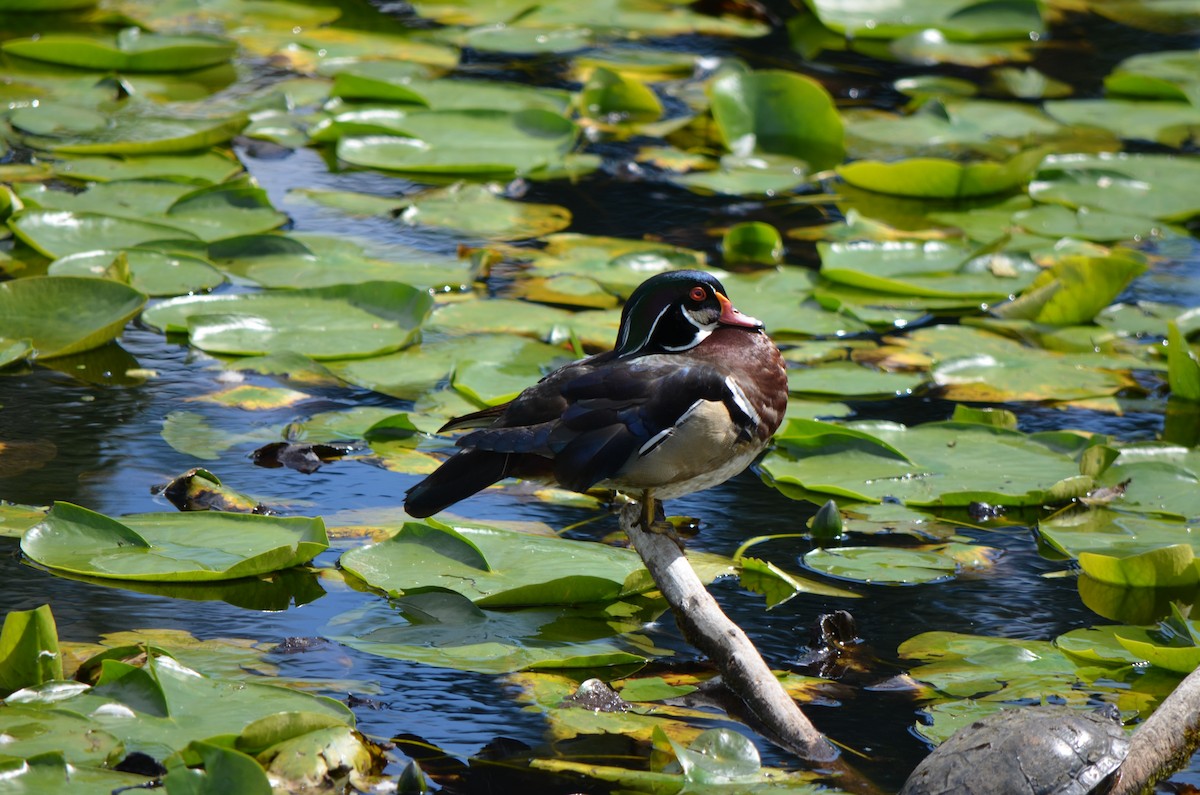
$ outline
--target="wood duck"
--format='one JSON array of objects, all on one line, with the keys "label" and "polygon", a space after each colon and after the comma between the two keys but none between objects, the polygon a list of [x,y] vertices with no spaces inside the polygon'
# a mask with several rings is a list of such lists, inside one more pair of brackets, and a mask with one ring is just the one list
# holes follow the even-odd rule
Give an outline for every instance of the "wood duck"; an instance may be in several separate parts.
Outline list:
[{"label": "wood duck", "polygon": [[705,272],[688,270],[659,273],[637,287],[623,308],[615,349],[573,362],[554,371],[507,403],[451,420],[440,431],[478,428],[456,440],[461,449],[406,494],[405,509],[413,517],[428,517],[508,476],[547,482],[580,492],[596,486],[618,489],[641,502],[644,528],[654,530],[655,500],[672,498],[717,485],[745,469],[763,449],[781,422],[787,403],[787,380],[781,355],[758,321],[733,307],[721,282]]}]

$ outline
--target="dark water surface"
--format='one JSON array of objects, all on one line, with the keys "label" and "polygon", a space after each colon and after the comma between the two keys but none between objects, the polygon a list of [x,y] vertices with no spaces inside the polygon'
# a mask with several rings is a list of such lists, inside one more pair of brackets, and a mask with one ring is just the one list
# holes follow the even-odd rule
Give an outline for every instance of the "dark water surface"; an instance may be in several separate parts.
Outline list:
[{"label": "dark water surface", "polygon": [[[712,587],[718,599],[776,667],[795,660],[816,614],[838,608],[853,610],[861,635],[879,658],[871,673],[854,682],[842,703],[810,708],[812,719],[838,741],[870,757],[864,766],[885,789],[896,788],[927,749],[910,731],[916,708],[907,695],[864,687],[903,671],[896,657],[897,644],[925,630],[946,630],[1044,641],[1071,629],[1103,622],[1080,602],[1074,578],[1043,578],[1063,565],[1040,557],[1029,529],[966,532],[1005,552],[995,569],[980,577],[921,587],[850,586],[866,598],[853,602],[802,595],[767,613],[760,598],[727,581]],[[151,490],[199,462],[171,448],[161,437],[162,419],[173,410],[208,411],[186,399],[217,389],[223,375],[213,358],[133,326],[121,338],[121,348],[78,357],[78,366],[119,373],[130,367],[128,356],[157,375],[141,386],[97,385],[45,367],[0,378],[0,439],[53,444],[55,452],[39,467],[0,479],[0,498],[33,505],[68,500],[110,515],[173,509]],[[373,681],[382,709],[356,709],[362,730],[382,738],[410,732],[464,759],[501,737],[537,746],[543,743],[543,721],[516,702],[503,678],[428,667],[333,647],[306,654],[273,656],[283,675]],[[219,601],[188,601],[69,581],[21,562],[16,542],[0,538],[0,586],[5,610],[28,609],[49,601],[64,639],[90,641],[105,632],[143,628],[183,628],[201,638],[244,637],[270,642],[323,634],[328,619],[374,598],[355,592],[333,576],[319,579],[325,594],[302,606],[279,611],[248,610]],[[567,206],[576,217],[571,232],[638,238],[646,235],[716,253],[716,239],[708,231],[739,220],[766,220],[788,227],[825,220],[809,207],[697,196],[641,176],[633,180],[620,164],[635,144],[599,148],[612,159],[607,170],[575,186],[564,182],[518,186],[528,199]],[[271,158],[243,148],[238,154],[298,230],[353,235],[379,246],[398,243],[451,254],[459,241],[444,233],[423,233],[384,219],[349,220],[343,215],[285,200],[293,187],[322,187],[400,196],[418,187],[404,180],[367,172],[337,172],[312,149]],[[356,463],[334,463],[311,475],[255,467],[241,446],[221,456],[221,479],[298,515],[325,515],[353,509],[396,507],[413,478]],[[688,546],[729,555],[748,536],[801,531],[813,507],[787,499],[748,472],[715,489],[672,502],[669,512],[702,518],[702,531]],[[779,36],[762,44],[688,39],[670,46],[741,56],[759,67],[778,66],[819,74],[842,98],[850,94],[886,104],[897,99],[886,83],[913,70],[847,56],[819,67],[804,65]],[[1055,38],[1090,37],[1092,46],[1046,55],[1035,65],[1094,94],[1113,63],[1136,51],[1182,47],[1178,40],[1131,33],[1091,18],[1054,32]],[[1073,427],[1133,439],[1153,438],[1162,428],[1162,415],[1133,413],[1127,416],[1015,406],[1023,431]],[[1200,259],[1193,239],[1191,253],[1140,278],[1127,293],[1130,298],[1200,305]],[[530,519],[562,529],[595,516],[582,510],[484,493],[455,509],[479,519]],[[858,416],[912,423],[946,418],[954,406],[944,401],[916,397],[854,405]],[[303,416],[339,406],[373,404],[404,410],[408,404],[360,389],[315,389],[323,400],[305,403]],[[695,658],[668,618],[647,630],[658,645],[676,649],[682,661]],[[773,543],[761,553],[790,569],[810,546],[800,541]],[[576,538],[600,538],[617,528],[613,517],[603,517],[572,532]],[[275,427],[299,415],[294,408],[254,414],[254,421]],[[486,58],[467,59],[467,70],[484,75],[500,69]],[[793,243],[789,262],[814,263],[813,249]],[[788,766],[789,758],[762,744],[765,763]],[[336,544],[315,563],[332,569],[341,550]],[[356,19],[369,23],[374,10],[347,2]],[[1174,778],[1174,782],[1200,782],[1200,771]],[[229,412],[211,411],[212,422],[228,421]]]}]

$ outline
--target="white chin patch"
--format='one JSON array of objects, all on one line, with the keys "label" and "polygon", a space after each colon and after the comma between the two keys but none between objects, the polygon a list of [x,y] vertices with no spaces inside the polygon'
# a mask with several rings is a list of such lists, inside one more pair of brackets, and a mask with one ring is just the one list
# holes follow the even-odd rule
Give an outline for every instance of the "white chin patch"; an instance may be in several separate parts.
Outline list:
[{"label": "white chin patch", "polygon": [[695,335],[688,343],[678,346],[662,346],[664,350],[676,352],[690,349],[697,346],[707,338],[716,329],[717,323],[706,325],[699,323],[691,313],[681,307],[681,311],[683,316],[688,322],[697,329]]}]

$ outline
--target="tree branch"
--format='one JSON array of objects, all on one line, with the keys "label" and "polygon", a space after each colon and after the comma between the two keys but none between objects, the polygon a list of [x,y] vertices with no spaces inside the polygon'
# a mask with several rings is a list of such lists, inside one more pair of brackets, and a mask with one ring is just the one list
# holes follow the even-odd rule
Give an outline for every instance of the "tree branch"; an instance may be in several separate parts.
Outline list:
[{"label": "tree branch", "polygon": [[1133,732],[1128,755],[1118,770],[1110,795],[1130,795],[1151,791],[1154,784],[1180,768],[1200,744],[1200,668],[1183,679],[1146,721]]},{"label": "tree branch", "polygon": [[743,631],[726,616],[705,588],[675,542],[666,535],[646,532],[639,526],[640,508],[636,503],[624,506],[620,516],[621,525],[671,607],[685,639],[708,657],[720,670],[724,683],[745,705],[749,713],[763,728],[767,739],[809,762],[830,763],[838,759],[838,750],[811,723],[779,682]]}]

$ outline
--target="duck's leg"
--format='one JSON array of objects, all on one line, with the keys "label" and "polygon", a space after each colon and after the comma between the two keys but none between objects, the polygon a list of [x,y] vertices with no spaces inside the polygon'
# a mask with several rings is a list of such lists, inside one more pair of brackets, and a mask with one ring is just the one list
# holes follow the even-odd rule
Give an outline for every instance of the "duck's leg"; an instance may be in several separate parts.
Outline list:
[{"label": "duck's leg", "polygon": [[654,498],[652,489],[643,490],[642,498],[640,502],[642,511],[640,526],[647,532],[665,535],[677,544],[680,550],[684,550],[684,543],[672,524],[666,520],[665,512],[661,503]]}]

